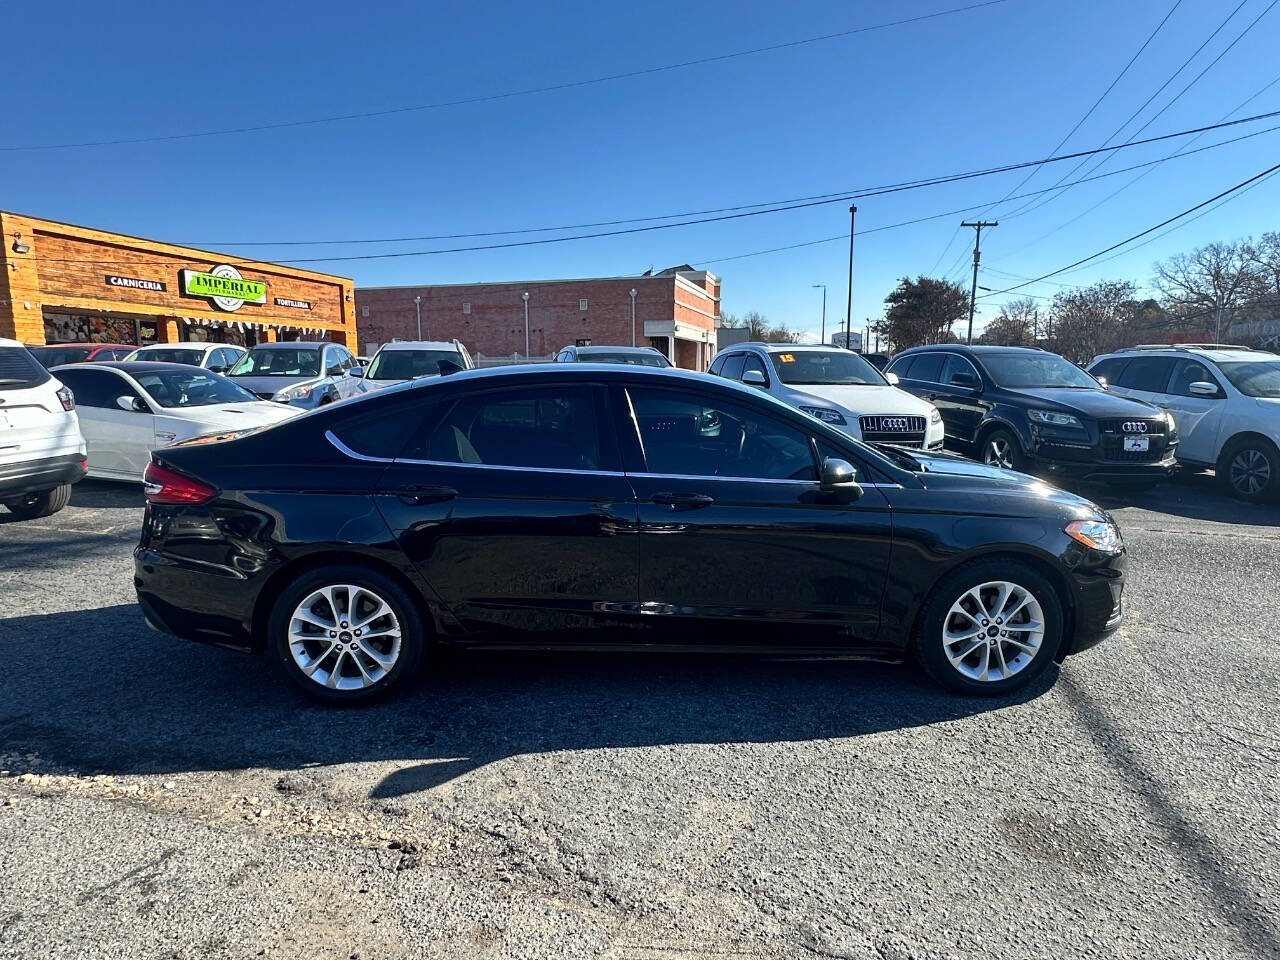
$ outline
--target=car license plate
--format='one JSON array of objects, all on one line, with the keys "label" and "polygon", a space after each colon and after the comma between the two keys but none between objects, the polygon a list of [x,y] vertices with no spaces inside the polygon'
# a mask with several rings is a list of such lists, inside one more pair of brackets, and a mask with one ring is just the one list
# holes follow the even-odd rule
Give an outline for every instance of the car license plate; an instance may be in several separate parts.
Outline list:
[{"label": "car license plate", "polygon": [[1146,452],[1149,448],[1149,438],[1142,436],[1137,436],[1133,437],[1124,437],[1124,451],[1129,452]]}]

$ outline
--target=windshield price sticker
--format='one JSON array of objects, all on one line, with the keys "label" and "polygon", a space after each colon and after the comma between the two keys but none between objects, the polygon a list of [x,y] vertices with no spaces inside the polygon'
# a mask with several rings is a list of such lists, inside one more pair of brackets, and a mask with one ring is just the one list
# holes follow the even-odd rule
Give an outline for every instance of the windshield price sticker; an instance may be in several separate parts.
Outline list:
[{"label": "windshield price sticker", "polygon": [[795,359],[793,354],[780,354],[779,357],[780,362],[785,363],[793,363]]}]

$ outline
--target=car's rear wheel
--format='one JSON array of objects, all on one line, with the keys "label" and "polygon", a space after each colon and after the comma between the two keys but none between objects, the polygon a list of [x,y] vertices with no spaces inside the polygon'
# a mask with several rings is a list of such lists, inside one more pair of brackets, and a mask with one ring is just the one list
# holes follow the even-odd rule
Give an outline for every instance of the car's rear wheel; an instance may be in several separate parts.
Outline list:
[{"label": "car's rear wheel", "polygon": [[1245,501],[1260,502],[1275,500],[1280,492],[1280,458],[1275,447],[1264,440],[1247,438],[1230,445],[1223,454],[1217,469],[1218,476],[1229,494]]},{"label": "car's rear wheel", "polygon": [[1021,471],[1026,463],[1018,441],[1010,430],[1003,428],[996,428],[984,436],[981,447],[982,462],[1007,469]]},{"label": "car's rear wheel", "polygon": [[66,507],[70,500],[72,489],[71,484],[64,484],[50,490],[30,494],[14,500],[5,501],[4,505],[9,511],[20,519],[27,520],[39,518],[54,514]]},{"label": "car's rear wheel", "polygon": [[1062,641],[1063,618],[1062,603],[1053,585],[1033,567],[1011,560],[994,560],[971,563],[946,576],[932,591],[919,618],[913,642],[916,659],[931,677],[948,688],[962,692],[992,695],[1007,694],[1029,684],[1053,662]]},{"label": "car's rear wheel", "polygon": [[412,598],[393,580],[377,571],[352,565],[335,565],[308,571],[284,589],[274,603],[269,620],[269,643],[284,671],[297,686],[310,696],[332,703],[354,703],[382,696],[415,671],[422,658],[425,642],[422,619]]}]

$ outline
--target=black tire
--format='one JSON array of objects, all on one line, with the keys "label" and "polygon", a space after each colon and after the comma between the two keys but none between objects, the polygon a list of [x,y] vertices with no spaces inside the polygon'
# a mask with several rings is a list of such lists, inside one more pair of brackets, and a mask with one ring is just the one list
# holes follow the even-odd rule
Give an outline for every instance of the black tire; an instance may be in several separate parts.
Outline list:
[{"label": "black tire", "polygon": [[[405,679],[416,675],[425,653],[426,635],[418,604],[396,581],[376,570],[354,565],[336,564],[307,571],[287,586],[275,600],[268,621],[268,645],[286,676],[308,696],[332,704],[353,704],[383,697]],[[335,585],[358,587],[386,603],[400,628],[399,648],[393,664],[368,685],[343,689],[329,686],[307,674],[293,653],[289,631],[294,611],[313,592]],[[341,619],[343,611],[339,609],[334,631],[317,630],[303,641],[300,656],[312,656],[317,672],[332,677],[336,663],[337,683],[359,682],[359,678],[379,669],[371,658],[362,653],[361,640],[341,625],[358,621]],[[390,643],[370,635],[374,648],[381,656],[390,654]],[[348,593],[345,604],[369,611],[369,594],[352,602]],[[374,629],[385,629],[390,622],[383,617],[373,621]],[[327,600],[319,600],[317,610],[331,610]],[[343,592],[337,593],[339,608],[343,605]],[[349,641],[344,652],[340,640]]]},{"label": "black tire", "polygon": [[49,516],[58,512],[69,504],[72,488],[70,484],[64,484],[50,490],[28,495],[22,498],[4,502],[5,507],[19,519],[28,520]]},{"label": "black tire", "polygon": [[[1021,472],[1025,471],[1026,460],[1017,437],[1008,428],[998,427],[983,435],[978,451],[978,459],[989,465],[1003,466],[1009,469]],[[1003,450],[1007,458],[1007,464],[997,463],[994,458],[998,455],[998,450]]]},{"label": "black tire", "polygon": [[1227,494],[1247,502],[1270,502],[1280,499],[1280,454],[1275,446],[1264,439],[1247,437],[1233,442],[1226,447],[1217,465],[1216,474]]},{"label": "black tire", "polygon": [[[1061,646],[1064,620],[1061,599],[1053,585],[1033,567],[1013,559],[976,560],[944,576],[934,587],[920,612],[912,639],[912,652],[916,661],[932,679],[943,686],[960,693],[995,696],[1009,694],[1031,683],[1047,669],[1054,660]],[[1038,646],[1027,662],[1005,679],[988,680],[971,677],[955,666],[949,658],[943,642],[943,631],[949,621],[964,623],[963,618],[949,614],[952,608],[970,589],[995,582],[1011,583],[1028,592],[1039,606],[1043,617],[1043,633]],[[959,661],[971,668],[981,663],[982,646]],[[997,657],[1007,650],[1010,664],[1023,654],[1002,640]],[[1029,618],[1018,612],[1012,621],[1024,622]],[[952,650],[958,654],[963,652],[959,640]],[[1017,634],[1026,640],[1028,634]]]}]

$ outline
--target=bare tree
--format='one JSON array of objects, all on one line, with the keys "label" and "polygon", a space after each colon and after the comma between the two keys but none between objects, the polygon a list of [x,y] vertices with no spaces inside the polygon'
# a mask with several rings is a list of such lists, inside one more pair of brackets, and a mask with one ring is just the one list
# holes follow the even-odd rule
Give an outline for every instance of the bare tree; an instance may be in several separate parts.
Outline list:
[{"label": "bare tree", "polygon": [[1096,355],[1127,343],[1138,305],[1133,300],[1136,285],[1127,281],[1101,281],[1090,286],[1060,292],[1054,297],[1048,341],[1050,348],[1076,362],[1084,362]]},{"label": "bare tree", "polygon": [[985,344],[1021,346],[1034,346],[1039,336],[1039,304],[1034,298],[1026,297],[1006,302],[1001,308],[1000,314],[988,322],[978,341]]},{"label": "bare tree", "polygon": [[1229,331],[1235,310],[1261,292],[1262,272],[1253,246],[1247,239],[1228,242],[1212,242],[1189,253],[1180,253],[1154,265],[1156,287],[1164,298],[1166,307],[1175,317],[1211,317],[1215,332],[1215,340],[1220,341]]}]

